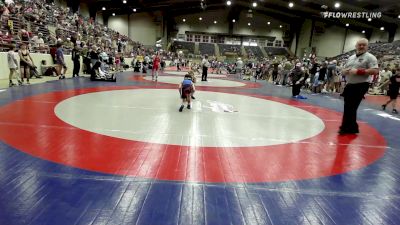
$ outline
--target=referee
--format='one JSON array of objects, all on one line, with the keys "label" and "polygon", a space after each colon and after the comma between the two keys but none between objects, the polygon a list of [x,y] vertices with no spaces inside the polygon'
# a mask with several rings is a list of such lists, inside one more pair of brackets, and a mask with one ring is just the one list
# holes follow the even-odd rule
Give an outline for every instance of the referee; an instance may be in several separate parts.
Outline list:
[{"label": "referee", "polygon": [[342,135],[349,134],[354,134],[359,133],[359,130],[357,122],[357,110],[365,94],[367,93],[369,86],[368,80],[370,75],[377,74],[379,73],[377,60],[375,56],[368,52],[368,40],[364,38],[361,39],[356,42],[356,54],[350,56],[346,63],[342,72],[346,76],[347,84],[343,91],[344,101],[344,110],[343,115],[342,124],[338,133]]}]

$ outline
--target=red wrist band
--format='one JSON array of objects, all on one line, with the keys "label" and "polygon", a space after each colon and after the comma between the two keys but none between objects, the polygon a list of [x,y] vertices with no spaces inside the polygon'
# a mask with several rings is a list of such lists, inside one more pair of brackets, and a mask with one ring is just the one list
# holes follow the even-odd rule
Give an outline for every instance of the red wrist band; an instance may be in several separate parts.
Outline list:
[{"label": "red wrist band", "polygon": [[364,69],[357,69],[357,73],[355,74],[360,75],[365,75],[366,74],[366,70]]}]

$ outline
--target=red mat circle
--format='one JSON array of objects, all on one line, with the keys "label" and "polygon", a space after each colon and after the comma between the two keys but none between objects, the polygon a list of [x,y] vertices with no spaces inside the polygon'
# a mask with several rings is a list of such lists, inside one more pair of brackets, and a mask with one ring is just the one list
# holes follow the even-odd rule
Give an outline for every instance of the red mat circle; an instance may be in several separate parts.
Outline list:
[{"label": "red mat circle", "polygon": [[338,136],[336,132],[341,120],[341,113],[293,100],[247,94],[243,95],[279,102],[303,109],[318,116],[325,124],[325,129],[319,135],[294,143],[270,146],[225,148],[211,147],[192,147],[173,145],[158,144],[120,139],[82,130],[64,122],[55,115],[54,108],[60,102],[68,98],[83,94],[101,91],[127,89],[127,87],[103,87],[61,91],[37,95],[13,102],[0,108],[0,140],[17,149],[38,158],[77,168],[110,174],[131,176],[164,180],[206,182],[273,182],[317,178],[339,174],[365,167],[379,159],[384,155],[386,144],[385,139],[372,127],[365,123],[360,123],[361,134],[357,136]]}]

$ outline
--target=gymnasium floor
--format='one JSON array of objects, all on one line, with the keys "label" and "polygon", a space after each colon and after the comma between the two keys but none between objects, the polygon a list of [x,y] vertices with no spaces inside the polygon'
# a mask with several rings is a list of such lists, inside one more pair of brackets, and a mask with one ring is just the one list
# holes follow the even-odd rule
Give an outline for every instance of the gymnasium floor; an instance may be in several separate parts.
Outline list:
[{"label": "gymnasium floor", "polygon": [[262,82],[246,82],[223,76],[210,76],[208,83],[197,82],[193,108],[179,113],[180,101],[176,83],[181,80],[183,74],[169,71],[160,76],[157,83],[147,77],[129,72],[119,75],[116,83],[91,82],[85,77],[43,83],[4,90],[0,94],[0,225],[14,225],[137,224],[141,225],[194,224],[224,225],[255,224],[295,225],[302,224],[348,225],[369,224],[400,224],[400,118],[379,110],[379,100],[365,101],[359,109],[360,135],[338,136],[337,130],[341,121],[342,99],[329,95],[307,96],[308,100],[292,100],[290,88],[278,87]]}]

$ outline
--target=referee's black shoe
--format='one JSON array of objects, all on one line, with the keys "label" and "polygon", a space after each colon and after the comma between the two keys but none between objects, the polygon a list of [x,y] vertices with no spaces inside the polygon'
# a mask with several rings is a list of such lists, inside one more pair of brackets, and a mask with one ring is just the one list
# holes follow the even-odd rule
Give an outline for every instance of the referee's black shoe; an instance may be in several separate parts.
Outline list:
[{"label": "referee's black shoe", "polygon": [[359,132],[359,130],[344,130],[340,129],[338,132],[339,135],[343,135],[358,134]]}]

